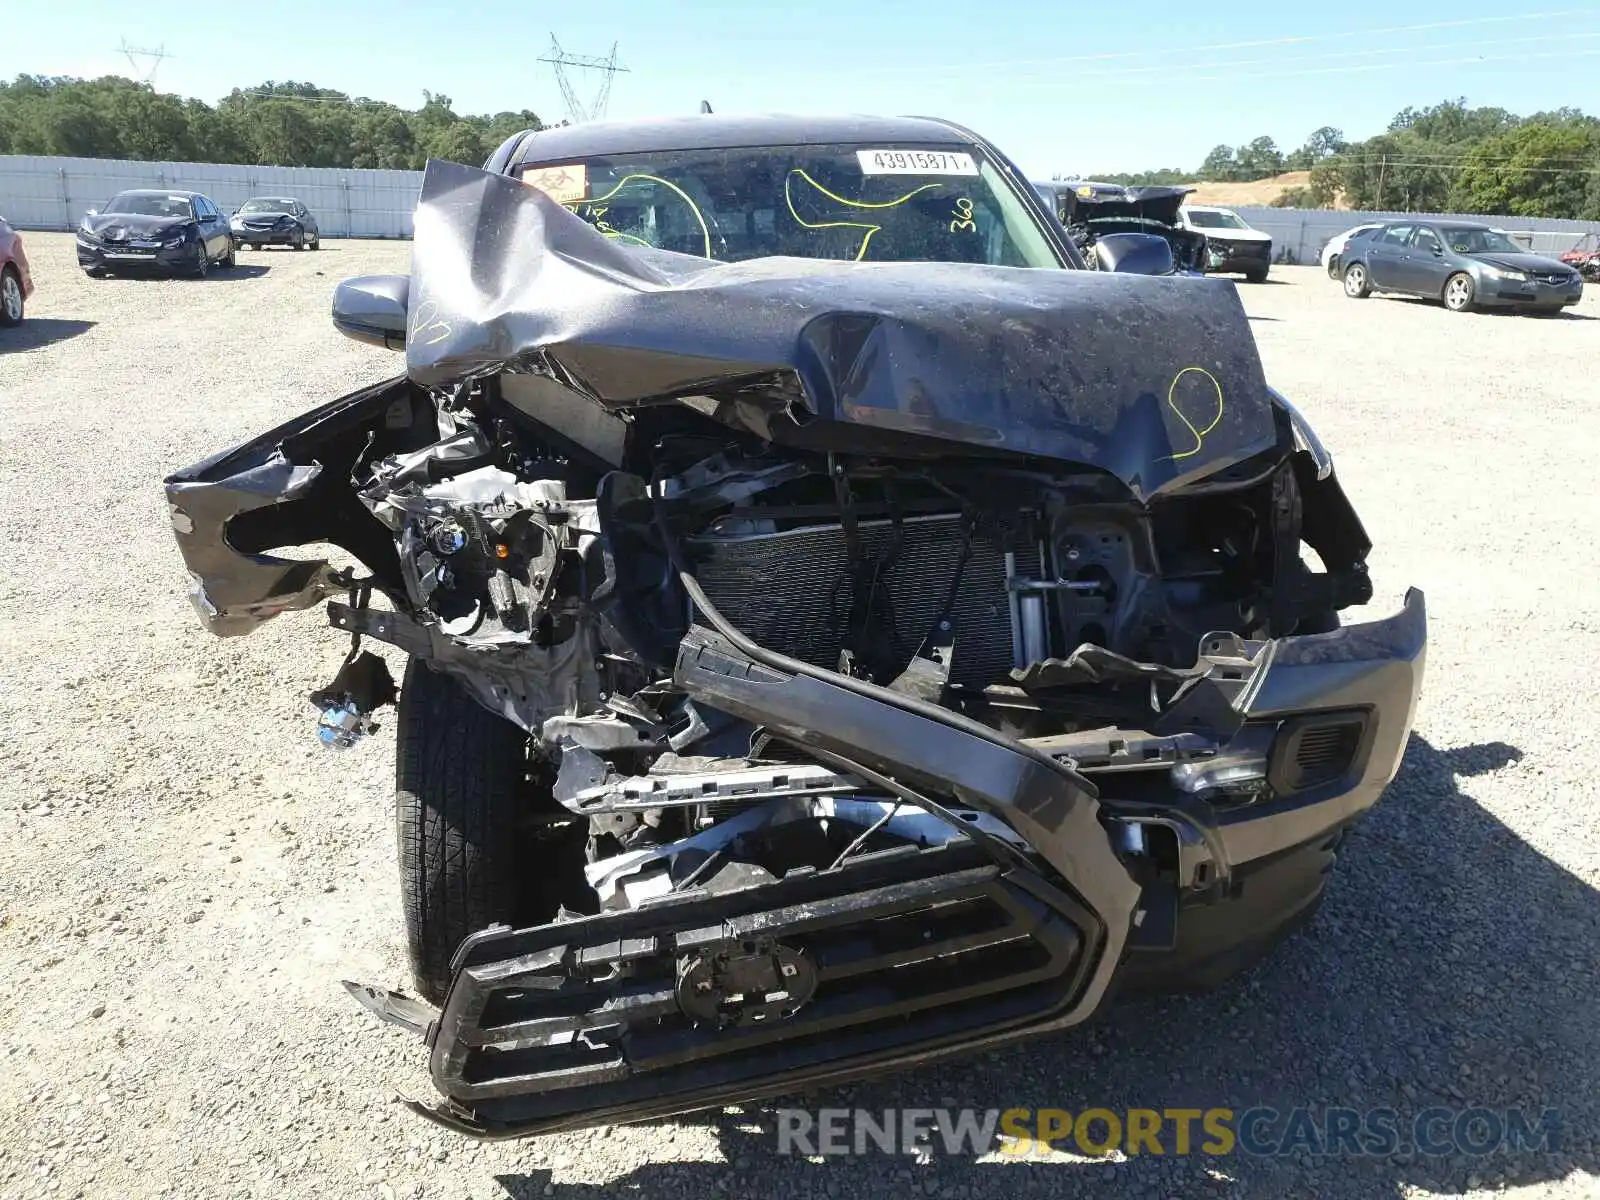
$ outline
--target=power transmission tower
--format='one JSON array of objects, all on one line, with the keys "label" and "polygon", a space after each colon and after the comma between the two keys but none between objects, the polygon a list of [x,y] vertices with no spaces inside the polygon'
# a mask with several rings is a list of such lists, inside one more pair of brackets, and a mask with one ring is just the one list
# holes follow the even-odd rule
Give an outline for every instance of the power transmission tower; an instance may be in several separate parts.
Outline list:
[{"label": "power transmission tower", "polygon": [[[614,41],[610,54],[605,57],[576,55],[565,52],[553,32],[551,51],[538,61],[551,63],[571,122],[576,123],[601,119],[605,115],[615,74],[629,70],[617,65],[617,45]],[[587,106],[581,101],[568,74],[568,68],[602,71],[603,77],[594,101]]]},{"label": "power transmission tower", "polygon": [[[143,83],[152,85],[161,61],[172,56],[166,52],[163,45],[153,49],[134,46],[130,45],[124,36],[118,48],[128,60],[135,73],[139,75]],[[149,59],[147,66],[141,67],[139,59]]]}]

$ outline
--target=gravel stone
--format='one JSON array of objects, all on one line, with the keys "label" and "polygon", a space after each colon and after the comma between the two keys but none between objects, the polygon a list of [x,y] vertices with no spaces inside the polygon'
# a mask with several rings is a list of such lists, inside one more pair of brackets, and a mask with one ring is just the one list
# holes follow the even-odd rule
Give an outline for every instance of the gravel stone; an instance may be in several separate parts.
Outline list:
[{"label": "gravel stone", "polygon": [[[770,1104],[519,1143],[474,1144],[424,1125],[393,1099],[432,1096],[422,1045],[349,1001],[342,978],[406,989],[391,811],[392,717],[368,743],[341,754],[316,746],[308,693],[328,682],[348,647],[315,612],[276,619],[244,639],[216,640],[194,618],[160,487],[163,475],[402,367],[399,356],[339,338],[327,319],[333,285],[344,276],[407,270],[409,244],[328,240],[321,253],[249,252],[205,281],[88,280],[75,265],[72,235],[25,233],[39,284],[24,327],[0,332],[0,709],[0,1018],[0,1193],[139,1198],[190,1192],[221,1196],[823,1195],[854,1200],[906,1194],[905,1161],[886,1155],[816,1161],[776,1155]],[[784,1101],[809,1106],[1142,1107],[1397,1105],[1403,1121],[1431,1104],[1561,1110],[1561,1154],[1498,1152],[1460,1167],[1422,1153],[1308,1160],[1131,1158],[1127,1163],[938,1159],[939,1196],[1171,1195],[1401,1197],[1506,1185],[1506,1194],[1568,1199],[1600,1194],[1600,1006],[1593,1001],[1600,954],[1600,791],[1594,772],[1600,593],[1600,287],[1563,319],[1467,314],[1404,300],[1349,301],[1317,268],[1275,267],[1270,284],[1238,286],[1274,385],[1299,404],[1326,443],[1374,542],[1372,616],[1392,611],[1410,584],[1427,591],[1432,625],[1427,682],[1407,760],[1384,801],[1349,838],[1317,918],[1248,975],[1206,995],[1124,1001],[1084,1030],[1007,1051]]]}]

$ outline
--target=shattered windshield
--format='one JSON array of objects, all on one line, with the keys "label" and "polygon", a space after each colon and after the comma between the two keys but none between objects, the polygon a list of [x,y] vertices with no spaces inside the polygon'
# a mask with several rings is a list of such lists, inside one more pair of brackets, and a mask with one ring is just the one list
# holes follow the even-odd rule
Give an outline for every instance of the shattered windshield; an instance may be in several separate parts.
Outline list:
[{"label": "shattered windshield", "polygon": [[725,261],[777,256],[876,262],[934,261],[1051,268],[1064,266],[1020,197],[992,165],[971,147],[862,148],[851,144],[702,149],[617,155],[522,168],[522,182],[541,188],[612,240]]},{"label": "shattered windshield", "polygon": [[271,214],[287,214],[293,212],[293,201],[281,199],[253,199],[246,202],[238,211],[242,214],[264,213]]},{"label": "shattered windshield", "polygon": [[123,193],[114,197],[102,211],[107,214],[143,215],[163,217],[188,218],[191,214],[190,202],[186,197],[151,193]]},{"label": "shattered windshield", "polygon": [[1251,229],[1241,218],[1230,212],[1217,212],[1190,210],[1188,214],[1189,220],[1193,226],[1205,228],[1234,229]]},{"label": "shattered windshield", "polygon": [[1487,228],[1455,228],[1443,230],[1453,252],[1471,255],[1487,253],[1522,253],[1524,248],[1505,236]]}]

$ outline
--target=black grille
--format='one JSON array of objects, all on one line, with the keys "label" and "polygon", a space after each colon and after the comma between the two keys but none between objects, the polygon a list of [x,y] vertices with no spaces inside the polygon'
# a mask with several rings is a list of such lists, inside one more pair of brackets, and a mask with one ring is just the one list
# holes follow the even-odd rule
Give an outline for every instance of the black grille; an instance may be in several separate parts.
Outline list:
[{"label": "black grille", "polygon": [[1309,716],[1285,723],[1275,740],[1269,772],[1269,783],[1280,795],[1303,791],[1341,779],[1354,765],[1361,750],[1367,724],[1367,716],[1361,712]]},{"label": "black grille", "polygon": [[[517,1123],[741,1082],[1038,1018],[1068,1005],[1082,983],[1090,921],[1070,900],[1038,881],[1025,889],[964,842],[926,851],[909,849],[868,856],[838,872],[796,872],[776,882],[727,893],[684,896],[640,908],[515,932],[498,930],[473,936],[458,953],[457,975],[436,1028],[431,1067],[439,1090],[487,1121]],[[747,951],[755,944],[780,947],[806,978],[806,1000],[782,1016],[730,1026],[689,1017],[679,996],[700,955]]]},{"label": "black grille", "polygon": [[[835,670],[848,632],[853,592],[847,543],[841,526],[812,526],[778,533],[690,539],[697,579],[721,613],[762,646],[819,666]],[[958,516],[909,517],[900,524],[898,551],[890,557],[897,531],[890,521],[862,522],[858,529],[867,571],[877,567],[882,595],[868,637],[892,650],[903,669],[935,626],[961,562],[965,526]],[[1005,586],[1004,552],[997,540],[976,532],[953,608],[955,646],[949,678],[956,685],[983,686],[1005,677],[1012,665],[1011,628]]]}]

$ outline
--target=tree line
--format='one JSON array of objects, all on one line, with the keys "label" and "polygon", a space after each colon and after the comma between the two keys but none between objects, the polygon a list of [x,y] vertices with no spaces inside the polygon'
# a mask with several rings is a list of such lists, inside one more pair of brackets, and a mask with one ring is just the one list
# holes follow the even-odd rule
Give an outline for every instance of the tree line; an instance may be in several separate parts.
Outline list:
[{"label": "tree line", "polygon": [[1131,185],[1260,180],[1291,171],[1309,171],[1308,185],[1286,191],[1275,203],[1287,207],[1328,207],[1338,203],[1360,210],[1458,212],[1600,220],[1600,120],[1572,107],[1522,117],[1498,107],[1471,107],[1461,98],[1418,109],[1409,106],[1396,115],[1382,134],[1349,143],[1339,129],[1327,125],[1315,131],[1300,148],[1285,154],[1266,136],[1241,146],[1217,145],[1194,171],[1173,168],[1091,177]]},{"label": "tree line", "polygon": [[457,114],[449,97],[424,91],[424,105],[414,110],[301,82],[273,82],[234,91],[214,104],[157,91],[148,84],[112,75],[93,80],[21,75],[10,83],[0,82],[0,153],[315,167],[420,169],[430,157],[479,166],[507,136],[524,129],[544,127],[536,114],[528,110],[482,115]]}]

